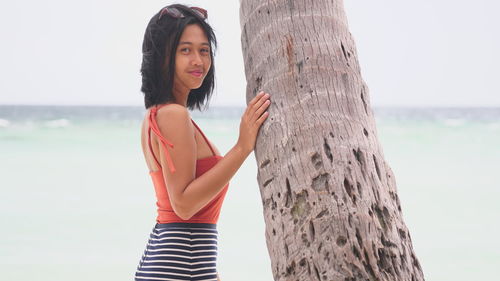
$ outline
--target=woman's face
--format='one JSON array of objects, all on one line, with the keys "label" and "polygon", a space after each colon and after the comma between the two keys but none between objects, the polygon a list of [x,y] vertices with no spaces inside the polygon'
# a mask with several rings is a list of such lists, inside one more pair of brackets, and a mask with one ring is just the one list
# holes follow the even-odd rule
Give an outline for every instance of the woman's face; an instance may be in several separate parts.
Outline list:
[{"label": "woman's face", "polygon": [[181,36],[176,50],[175,59],[174,90],[183,92],[198,88],[200,87],[211,65],[210,49],[210,45],[204,32],[200,26],[196,24],[188,24],[184,30]]}]

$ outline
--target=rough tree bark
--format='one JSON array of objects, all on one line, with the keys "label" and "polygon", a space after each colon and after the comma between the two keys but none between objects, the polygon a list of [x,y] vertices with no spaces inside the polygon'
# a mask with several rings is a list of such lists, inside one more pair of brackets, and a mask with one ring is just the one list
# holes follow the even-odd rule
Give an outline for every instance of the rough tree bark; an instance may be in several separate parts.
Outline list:
[{"label": "rough tree bark", "polygon": [[342,0],[240,0],[241,39],[247,83],[247,103],[261,89],[271,94],[270,116],[261,128],[257,141],[255,154],[258,165],[258,178],[266,225],[266,241],[271,260],[274,280],[343,280],[406,280],[411,281],[424,280],[423,272],[413,249],[410,233],[404,223],[394,175],[385,160],[378,138],[367,86],[361,76],[355,44],[349,31]]}]

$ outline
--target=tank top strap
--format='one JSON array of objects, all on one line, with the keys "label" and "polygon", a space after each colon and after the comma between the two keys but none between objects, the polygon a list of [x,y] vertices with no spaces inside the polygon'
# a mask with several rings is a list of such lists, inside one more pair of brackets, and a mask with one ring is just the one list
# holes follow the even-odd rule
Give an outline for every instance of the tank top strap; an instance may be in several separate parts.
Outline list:
[{"label": "tank top strap", "polygon": [[165,152],[167,163],[172,174],[176,171],[176,170],[170,155],[167,145],[172,148],[175,146],[169,141],[163,137],[156,121],[156,117],[158,109],[167,104],[162,104],[164,105],[156,106],[152,107],[149,112],[149,118],[148,139],[148,143],[151,153],[157,164],[159,168],[161,168],[161,164],[154,154],[152,149],[150,135],[151,131],[157,136]]},{"label": "tank top strap", "polygon": [[214,150],[210,144],[204,133],[202,131],[194,121],[194,120],[191,119],[192,122],[198,130],[202,135],[205,140],[205,141],[209,147],[212,152],[215,157],[216,155],[216,154]]}]

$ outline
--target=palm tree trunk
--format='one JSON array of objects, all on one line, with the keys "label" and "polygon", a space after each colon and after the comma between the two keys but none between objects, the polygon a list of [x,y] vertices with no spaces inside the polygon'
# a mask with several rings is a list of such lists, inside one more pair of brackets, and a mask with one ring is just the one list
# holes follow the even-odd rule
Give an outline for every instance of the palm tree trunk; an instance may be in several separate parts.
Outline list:
[{"label": "palm tree trunk", "polygon": [[349,31],[342,0],[267,0],[240,0],[241,38],[247,84],[247,103],[261,90],[271,93],[270,115],[260,130],[255,151],[258,168],[258,179],[263,205],[266,227],[266,240],[271,260],[274,280],[343,280],[384,280],[411,281],[424,280],[423,273],[412,246],[411,236],[404,222],[393,173],[386,161],[378,139],[367,85],[362,79],[354,41]]}]

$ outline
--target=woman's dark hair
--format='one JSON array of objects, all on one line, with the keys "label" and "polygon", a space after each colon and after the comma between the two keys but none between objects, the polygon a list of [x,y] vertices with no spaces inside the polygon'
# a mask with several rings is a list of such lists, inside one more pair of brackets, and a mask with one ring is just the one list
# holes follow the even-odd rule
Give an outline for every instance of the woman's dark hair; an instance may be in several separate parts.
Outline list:
[{"label": "woman's dark hair", "polygon": [[210,50],[211,66],[201,86],[190,91],[187,102],[187,108],[201,110],[201,105],[205,106],[213,92],[215,83],[214,62],[214,53],[217,46],[217,42],[213,30],[207,22],[201,18],[188,7],[181,4],[172,4],[167,7],[175,7],[186,16],[183,18],[175,18],[165,14],[158,20],[161,10],[152,17],[147,26],[144,36],[142,48],[143,58],[141,67],[142,83],[141,90],[144,94],[145,107],[147,109],[152,106],[175,101],[173,94],[173,84],[175,68],[175,60],[176,50],[182,33],[187,25],[192,24],[198,24],[204,32],[211,46]]}]

